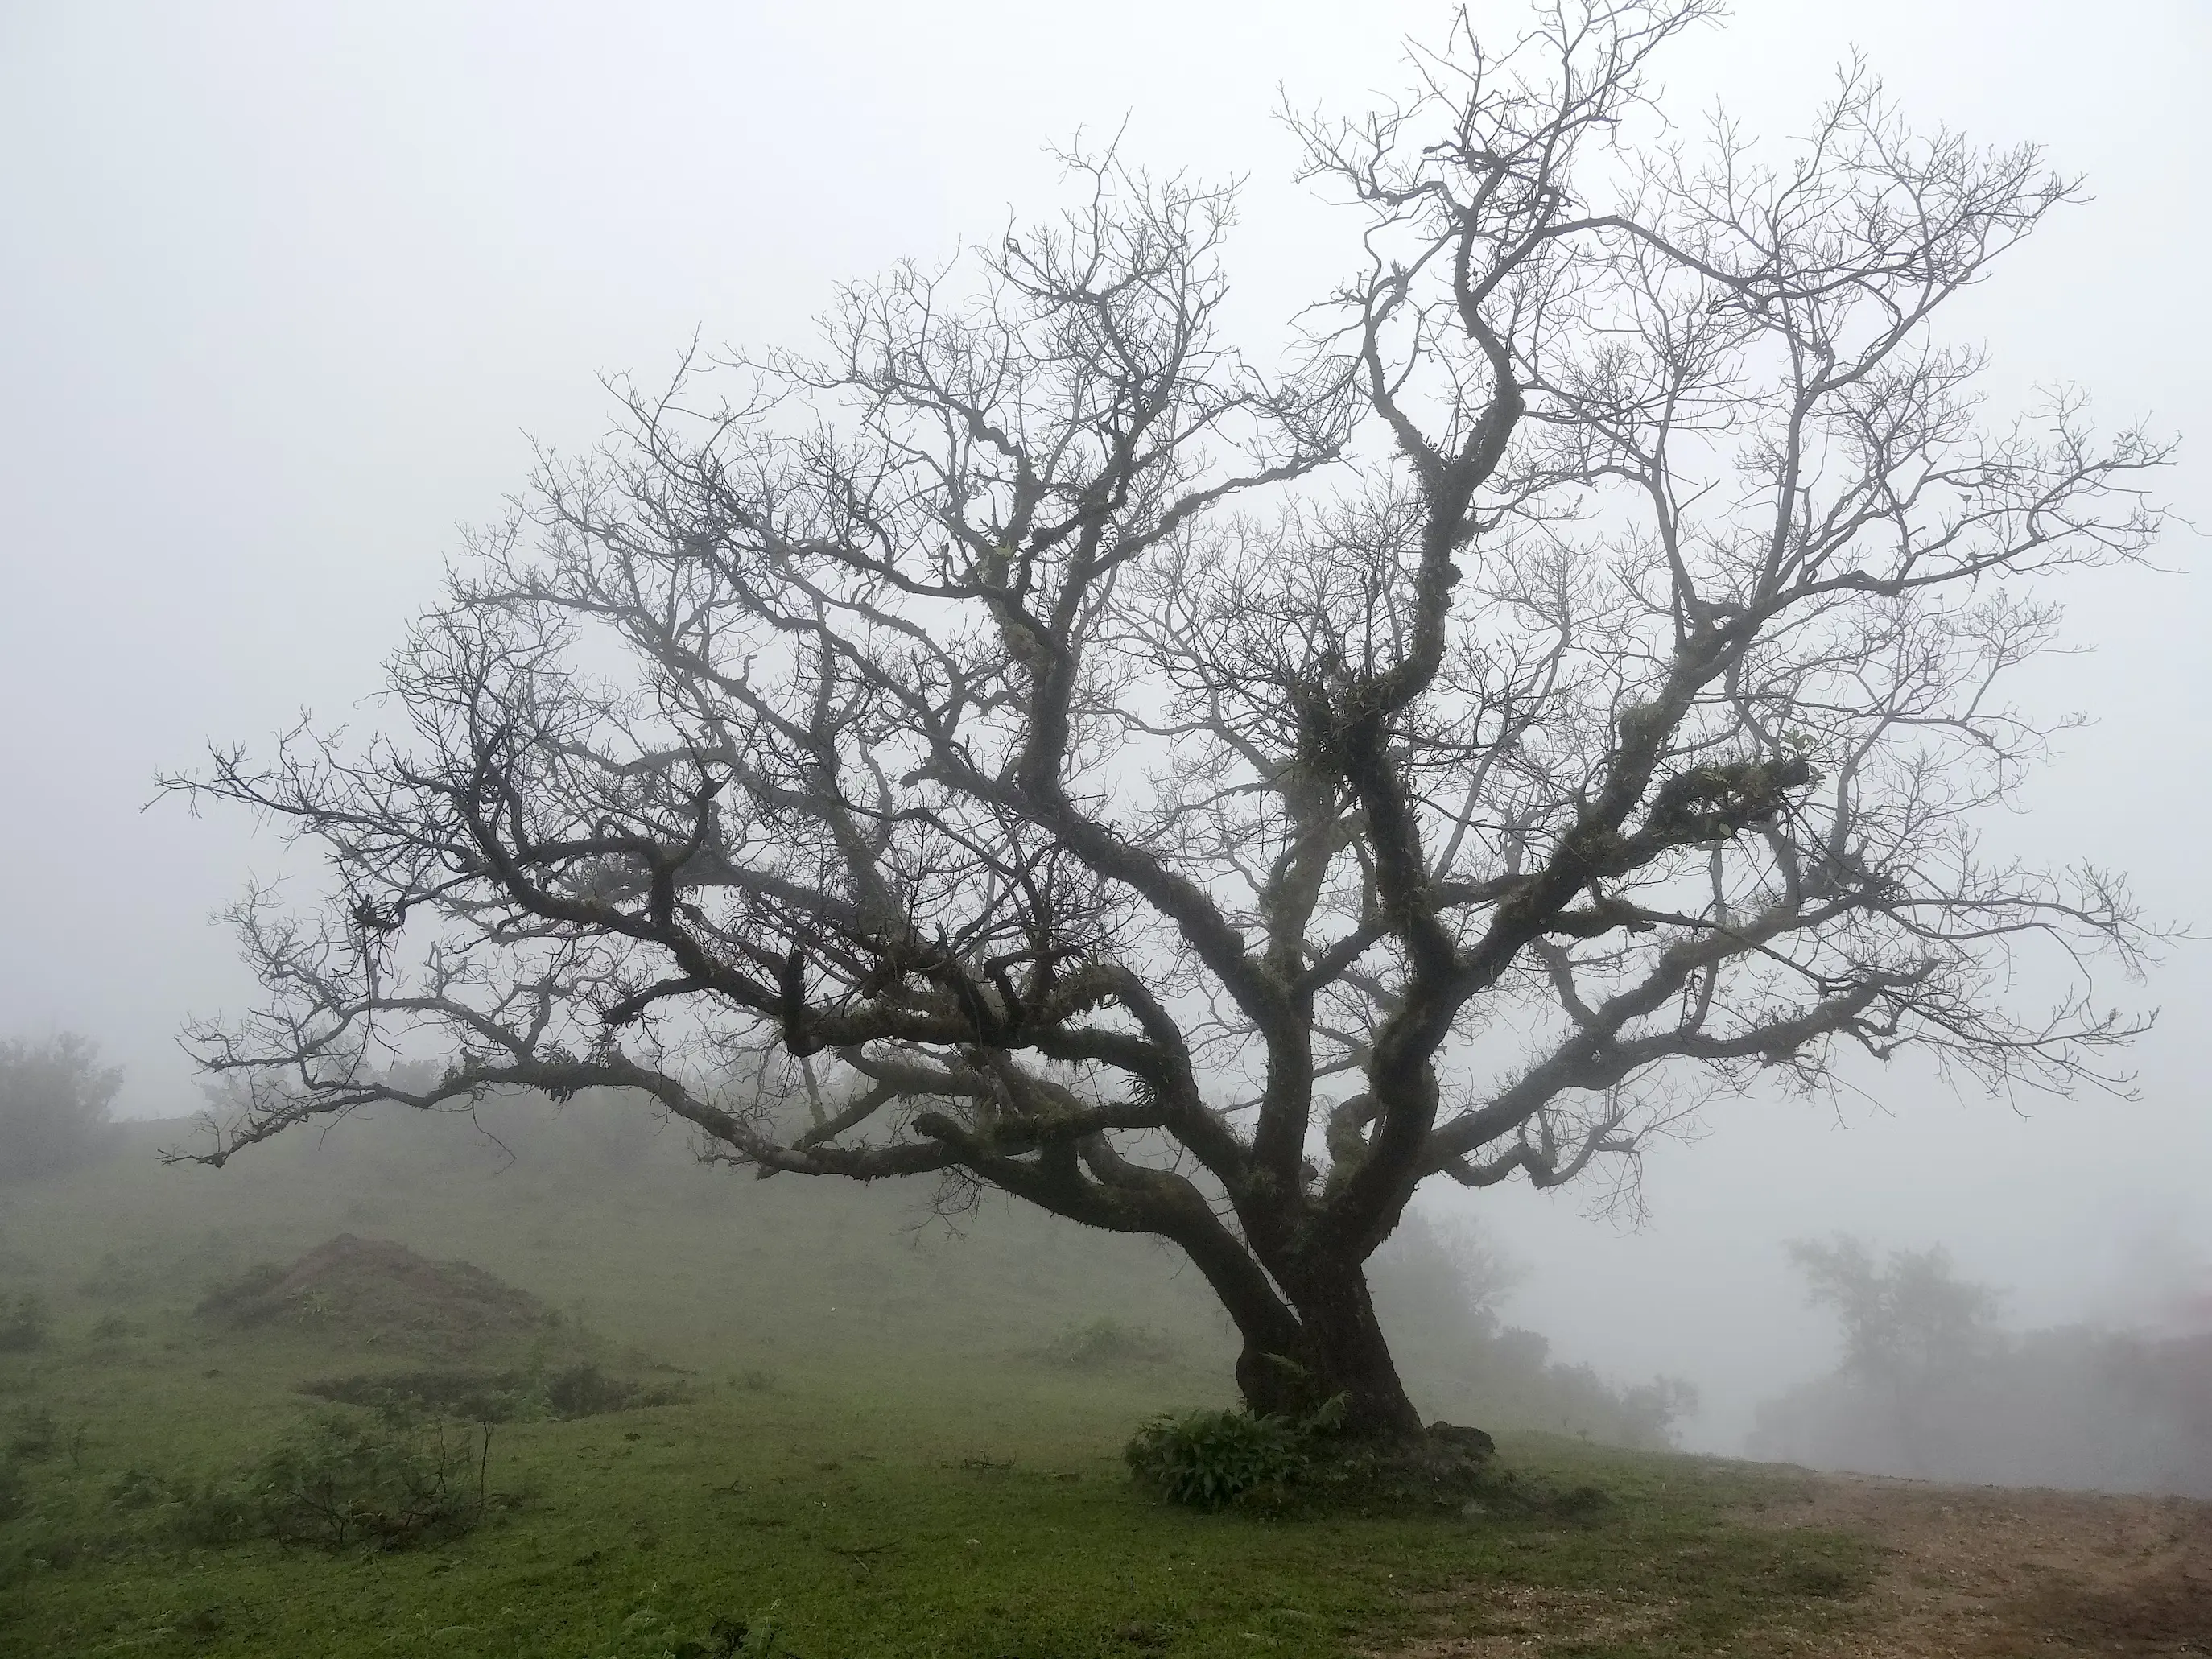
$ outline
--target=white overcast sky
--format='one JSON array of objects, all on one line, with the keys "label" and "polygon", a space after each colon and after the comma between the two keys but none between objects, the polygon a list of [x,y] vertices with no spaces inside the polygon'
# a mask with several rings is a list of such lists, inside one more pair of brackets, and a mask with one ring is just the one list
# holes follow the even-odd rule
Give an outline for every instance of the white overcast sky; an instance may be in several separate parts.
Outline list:
[{"label": "white overcast sky", "polygon": [[[1231,255],[1243,317],[1264,334],[1341,265],[1343,227],[1294,187],[1275,100],[1352,109],[1398,81],[1403,36],[1434,39],[1449,14],[1433,3],[1128,0],[1108,7],[987,3],[267,3],[0,0],[0,1035],[83,1029],[130,1068],[124,1110],[168,1115],[198,1103],[170,1039],[184,1015],[238,1007],[251,988],[206,916],[279,855],[248,823],[148,803],[156,770],[189,765],[210,738],[263,741],[303,709],[346,718],[457,544],[456,522],[492,517],[527,468],[529,434],[574,445],[603,428],[603,372],[664,373],[684,341],[803,342],[836,282],[952,247],[1056,198],[1048,142],[1127,125],[1126,155],[1250,180]],[[1880,1083],[1886,1110],[1752,1101],[1717,1112],[1705,1142],[1654,1160],[1650,1224],[1634,1236],[1582,1220],[1571,1200],[1486,1198],[1502,1233],[1535,1268],[1520,1311],[1570,1352],[1620,1372],[1680,1371],[1706,1387],[1701,1444],[1731,1444],[1752,1396],[1814,1363],[1777,1241],[1844,1225],[1896,1245],[1945,1240],[1971,1273],[2012,1285],[2021,1319],[2074,1318],[2116,1295],[2146,1250],[2212,1250],[2212,1129],[2200,1073],[2210,947],[2181,947],[2143,994],[2166,1017],[2140,1052],[2141,1103],[1960,1101],[1914,1072]],[[2203,0],[1743,0],[1733,25],[1680,46],[1663,71],[1687,118],[1720,95],[1766,135],[1795,131],[1845,53],[1863,51],[1913,117],[1996,142],[2038,141],[2094,192],[2014,258],[1960,320],[1997,356],[2001,398],[2053,380],[2084,384],[2109,421],[2141,414],[2190,441],[2168,497],[2212,528],[2212,362],[2205,325],[2212,9]],[[2071,594],[2078,656],[2027,688],[2042,705],[2094,713],[2007,835],[2057,860],[2087,854],[2132,871],[2154,910],[2212,927],[2203,821],[2212,623],[2203,541],[2179,523],[2160,556],[2173,574],[2100,579]]]}]

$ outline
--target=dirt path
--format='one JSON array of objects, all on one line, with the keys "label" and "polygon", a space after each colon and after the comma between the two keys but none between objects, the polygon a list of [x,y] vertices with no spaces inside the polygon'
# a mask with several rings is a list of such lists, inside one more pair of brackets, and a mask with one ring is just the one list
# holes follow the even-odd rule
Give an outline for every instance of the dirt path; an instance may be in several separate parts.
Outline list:
[{"label": "dirt path", "polygon": [[[1735,1518],[1755,1527],[1854,1532],[1874,1540],[1882,1565],[1865,1594],[1809,1606],[1803,1623],[1769,1625],[1738,1633],[1721,1650],[1741,1659],[2036,1659],[2067,1654],[2212,1656],[2212,1505],[2187,1500],[1988,1487],[1959,1487],[1868,1477],[1808,1475],[1795,1491],[1767,1498]],[[1540,1659],[1602,1651],[1698,1651],[1673,1604],[1622,1589],[1492,1584],[1462,1586],[1432,1599],[1430,1632],[1389,1652],[1392,1659]]]},{"label": "dirt path", "polygon": [[2072,1651],[2135,1656],[2212,1655],[2212,1506],[2185,1500],[1997,1488],[1965,1488],[1838,1475],[1809,1483],[1802,1501],[1770,1504],[1757,1519],[1765,1524],[1862,1529],[1882,1544],[1887,1564],[1850,1636],[1806,1646],[1784,1642],[1777,1647],[1841,1659],[2001,1659]]}]

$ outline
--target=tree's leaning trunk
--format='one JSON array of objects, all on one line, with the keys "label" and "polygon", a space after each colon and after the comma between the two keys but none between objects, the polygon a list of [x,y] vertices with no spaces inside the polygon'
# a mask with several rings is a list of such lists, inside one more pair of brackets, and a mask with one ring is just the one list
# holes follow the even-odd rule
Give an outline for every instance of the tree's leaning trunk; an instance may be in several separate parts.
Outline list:
[{"label": "tree's leaning trunk", "polygon": [[1375,1312],[1361,1267],[1333,1264],[1302,1273],[1289,1289],[1298,1321],[1295,1346],[1287,1352],[1255,1345],[1249,1337],[1237,1365],[1237,1379],[1248,1407],[1255,1412],[1302,1415],[1340,1394],[1347,1396],[1344,1430],[1348,1434],[1381,1437],[1415,1435],[1423,1425],[1404,1389]]}]

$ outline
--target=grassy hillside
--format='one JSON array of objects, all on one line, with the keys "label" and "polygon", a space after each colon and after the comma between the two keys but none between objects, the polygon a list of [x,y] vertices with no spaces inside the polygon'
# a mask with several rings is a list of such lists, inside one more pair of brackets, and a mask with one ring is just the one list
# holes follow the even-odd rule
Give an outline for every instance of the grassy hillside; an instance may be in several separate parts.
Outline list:
[{"label": "grassy hillside", "polygon": [[[1340,1654],[1396,1648],[1433,1630],[1585,1628],[1595,1607],[1609,1635],[1584,1653],[1766,1652],[1780,1630],[1813,1633],[1844,1620],[1871,1558],[1850,1532],[1755,1528],[1734,1516],[1785,1492],[1792,1478],[1681,1458],[1601,1451],[1573,1438],[1507,1437],[1498,1500],[1463,1514],[1413,1517],[1205,1516],[1158,1506],[1125,1478],[1118,1448],[1146,1413],[1224,1401],[1231,1342],[1204,1289],[1164,1250],[994,1207],[950,1234],[915,1193],[757,1180],[690,1163],[681,1145],[585,1105],[541,1133],[502,1123],[514,1161],[460,1123],[386,1119],[270,1147],[224,1171],[160,1167],[149,1154],[180,1126],[138,1126],[118,1157],[64,1177],[0,1190],[0,1290],[43,1297],[52,1324],[38,1346],[0,1355],[0,1649],[30,1653],[606,1655],[988,1656]],[[225,1535],[211,1505],[269,1478],[270,1455],[335,1413],[364,1434],[428,1435],[301,1394],[300,1384],[463,1365],[511,1375],[582,1361],[669,1403],[574,1418],[447,1426],[489,1503],[465,1536],[388,1553]],[[259,1324],[194,1313],[210,1291],[349,1231],[476,1264],[560,1313],[534,1335],[374,1318],[313,1291]]]},{"label": "grassy hillside", "polygon": [[688,1368],[738,1355],[769,1365],[891,1348],[996,1359],[1044,1344],[1080,1315],[1158,1326],[1218,1392],[1231,1347],[1206,1290],[1160,1246],[1078,1228],[1008,1203],[949,1225],[932,1215],[927,1187],[769,1180],[695,1161],[680,1133],[641,1124],[635,1113],[583,1101],[548,1119],[514,1107],[484,1123],[398,1113],[255,1148],[223,1170],[158,1164],[155,1149],[190,1141],[185,1123],[131,1124],[117,1156],[58,1180],[0,1187],[0,1253],[9,1277],[88,1313],[105,1299],[140,1310],[188,1309],[210,1284],[257,1261],[284,1261],[340,1231],[401,1240],[433,1257],[465,1259]]}]

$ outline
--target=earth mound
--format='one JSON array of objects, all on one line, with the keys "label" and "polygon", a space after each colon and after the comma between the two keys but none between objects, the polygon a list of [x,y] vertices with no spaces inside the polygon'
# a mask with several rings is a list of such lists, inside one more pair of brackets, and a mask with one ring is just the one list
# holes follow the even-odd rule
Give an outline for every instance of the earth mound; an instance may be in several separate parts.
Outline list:
[{"label": "earth mound", "polygon": [[288,1267],[268,1263],[210,1294],[198,1307],[200,1315],[240,1330],[277,1323],[319,1330],[348,1340],[448,1353],[465,1352],[546,1329],[559,1322],[559,1316],[538,1298],[465,1261],[434,1261],[398,1243],[344,1234],[316,1247]]}]

